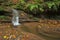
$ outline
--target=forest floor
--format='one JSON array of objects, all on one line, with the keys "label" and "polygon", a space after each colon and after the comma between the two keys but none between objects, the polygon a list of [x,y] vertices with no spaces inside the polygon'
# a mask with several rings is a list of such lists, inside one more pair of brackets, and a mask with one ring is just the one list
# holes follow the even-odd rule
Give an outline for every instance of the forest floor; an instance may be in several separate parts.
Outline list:
[{"label": "forest floor", "polygon": [[40,21],[38,22],[25,22],[20,24],[22,25],[15,27],[10,23],[0,23],[0,40],[60,40],[60,20],[56,21],[58,20],[50,20],[44,19],[46,20],[40,19]]}]

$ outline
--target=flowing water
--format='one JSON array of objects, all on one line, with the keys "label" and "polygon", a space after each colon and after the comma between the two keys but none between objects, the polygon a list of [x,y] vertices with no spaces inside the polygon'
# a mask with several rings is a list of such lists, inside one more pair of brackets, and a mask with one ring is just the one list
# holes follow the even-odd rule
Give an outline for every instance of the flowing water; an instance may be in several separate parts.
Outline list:
[{"label": "flowing water", "polygon": [[17,10],[16,9],[12,9],[13,16],[12,19],[12,23],[15,27],[16,26],[20,25],[19,20],[19,14]]}]

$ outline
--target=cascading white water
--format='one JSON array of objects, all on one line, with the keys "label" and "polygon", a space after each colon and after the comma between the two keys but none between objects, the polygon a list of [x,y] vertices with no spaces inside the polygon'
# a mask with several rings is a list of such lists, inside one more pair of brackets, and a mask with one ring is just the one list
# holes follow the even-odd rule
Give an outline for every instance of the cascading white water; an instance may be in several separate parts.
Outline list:
[{"label": "cascading white water", "polygon": [[16,9],[12,9],[13,15],[12,19],[12,23],[15,27],[16,26],[20,25],[19,20],[19,14],[17,10]]}]

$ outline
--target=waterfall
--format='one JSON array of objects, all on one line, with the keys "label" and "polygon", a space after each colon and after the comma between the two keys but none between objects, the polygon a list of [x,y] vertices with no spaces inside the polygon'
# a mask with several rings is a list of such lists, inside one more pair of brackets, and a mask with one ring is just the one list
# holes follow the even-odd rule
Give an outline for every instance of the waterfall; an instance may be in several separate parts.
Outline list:
[{"label": "waterfall", "polygon": [[15,27],[16,26],[20,25],[19,20],[19,14],[17,10],[16,9],[12,9],[13,16],[12,19],[12,23]]}]

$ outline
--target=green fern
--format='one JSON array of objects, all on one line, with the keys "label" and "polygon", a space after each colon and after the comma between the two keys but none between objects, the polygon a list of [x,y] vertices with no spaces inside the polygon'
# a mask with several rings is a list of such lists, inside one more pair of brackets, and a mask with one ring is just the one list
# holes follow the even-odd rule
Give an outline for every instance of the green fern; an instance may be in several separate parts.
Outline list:
[{"label": "green fern", "polygon": [[36,8],[38,8],[38,5],[34,4],[30,4],[29,7],[30,11],[31,11]]}]

